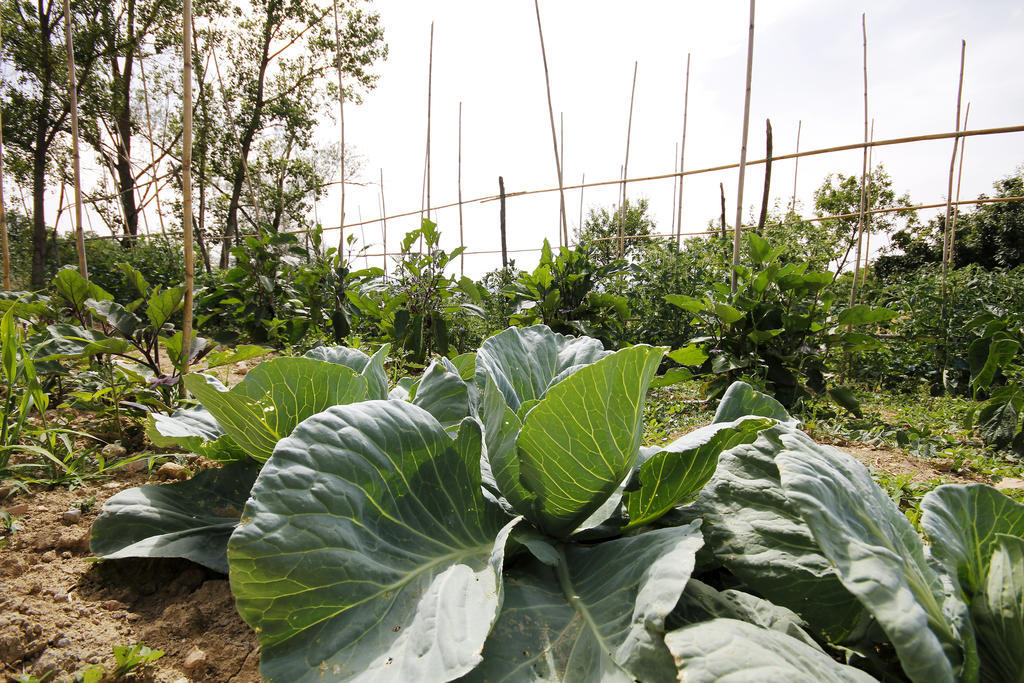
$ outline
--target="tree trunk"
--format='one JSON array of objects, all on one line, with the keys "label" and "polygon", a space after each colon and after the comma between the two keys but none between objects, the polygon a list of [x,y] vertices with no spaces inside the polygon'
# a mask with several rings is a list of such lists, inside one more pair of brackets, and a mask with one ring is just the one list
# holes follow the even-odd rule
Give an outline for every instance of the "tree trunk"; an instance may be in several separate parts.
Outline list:
[{"label": "tree trunk", "polygon": [[[131,165],[131,85],[135,55],[135,0],[128,0],[128,7],[126,34],[127,50],[124,56],[124,67],[121,71],[118,66],[118,57],[115,50],[111,49],[111,74],[114,91],[113,104],[115,119],[117,154],[116,168],[118,179],[118,188],[125,221],[124,230],[126,237],[124,247],[129,247],[138,232],[139,211],[136,203],[134,174]],[[116,40],[116,30],[112,38]]]}]

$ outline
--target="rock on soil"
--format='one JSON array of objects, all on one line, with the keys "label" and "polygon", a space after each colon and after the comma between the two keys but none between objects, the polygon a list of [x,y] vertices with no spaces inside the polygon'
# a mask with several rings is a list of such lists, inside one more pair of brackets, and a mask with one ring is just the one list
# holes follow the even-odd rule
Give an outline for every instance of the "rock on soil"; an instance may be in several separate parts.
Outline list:
[{"label": "rock on soil", "polygon": [[[97,483],[74,489],[21,493],[3,502],[5,510],[15,510],[20,528],[0,551],[0,681],[24,673],[49,674],[54,681],[70,679],[75,672],[96,664],[114,668],[112,646],[141,643],[167,653],[140,679],[161,683],[196,681],[258,683],[259,650],[255,635],[237,614],[226,576],[184,560],[137,559],[97,562],[88,559],[89,530],[102,502],[119,490],[148,482],[142,474],[120,473],[116,482]],[[74,503],[96,495],[97,505],[83,514]]]}]

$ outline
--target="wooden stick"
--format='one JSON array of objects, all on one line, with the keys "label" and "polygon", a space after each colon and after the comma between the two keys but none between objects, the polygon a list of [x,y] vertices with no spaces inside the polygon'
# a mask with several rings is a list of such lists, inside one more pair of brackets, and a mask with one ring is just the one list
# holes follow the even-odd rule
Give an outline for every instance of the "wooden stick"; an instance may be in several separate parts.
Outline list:
[{"label": "wooden stick", "polygon": [[[954,211],[952,218],[950,232],[950,244],[948,258],[950,264],[954,263],[956,229],[959,211]],[[958,166],[958,173],[955,205],[960,205],[960,193],[963,165],[963,160],[966,141],[960,144],[960,158]],[[970,108],[970,102],[968,102],[964,117],[964,126],[966,129]]]},{"label": "wooden stick", "polygon": [[796,142],[796,151],[797,155],[794,161],[793,192],[791,206],[791,212],[795,213],[795,208],[797,189],[797,179],[799,159],[799,151],[800,139],[802,124],[802,119],[798,123],[798,128]]},{"label": "wooden stick", "polygon": [[762,233],[765,223],[767,215],[767,207],[769,200],[771,173],[772,145],[772,128],[770,123],[770,119],[766,119],[766,160],[764,184],[761,209],[757,230],[758,234]]},{"label": "wooden stick", "polygon": [[682,208],[684,168],[686,135],[687,131],[688,107],[688,96],[690,80],[690,62],[691,56],[689,52],[687,58],[684,97],[684,111],[683,120],[682,143],[679,160],[679,177],[678,182],[679,186],[676,213],[676,222],[677,246],[681,246],[681,236]]},{"label": "wooden stick", "polygon": [[854,266],[854,276],[851,288],[850,299],[850,306],[854,305],[857,297],[864,228],[867,208],[866,202],[867,198],[866,188],[867,184],[867,175],[869,131],[867,58],[866,25],[866,14],[862,12],[863,60],[864,104],[864,146],[862,160],[859,225]]},{"label": "wooden stick", "polygon": [[627,131],[625,159],[622,171],[621,201],[619,225],[619,236],[618,255],[620,258],[624,256],[625,244],[623,237],[625,229],[627,193],[626,192],[626,179],[628,176],[628,165],[630,148],[632,120],[634,107],[635,89],[638,65],[638,61],[634,61],[634,66]]},{"label": "wooden stick", "polygon": [[341,50],[337,0],[333,0],[333,7],[337,65],[340,133],[340,143],[341,147],[340,154],[340,218],[339,251],[343,250],[344,240],[345,210],[345,162],[346,158],[345,143],[344,99],[343,80],[342,55]]},{"label": "wooden stick", "polygon": [[[458,161],[457,184],[458,209],[459,213],[459,231],[460,247],[464,247],[463,207],[462,202],[462,186],[461,182],[462,172],[462,103],[460,100],[458,112]],[[460,256],[460,277],[464,277],[464,252]]]},{"label": "wooden stick", "polygon": [[751,90],[755,9],[755,0],[750,0],[746,74],[746,82],[741,149],[737,195],[736,223],[734,229],[733,256],[733,265],[731,281],[731,293],[735,294],[737,289],[743,202],[743,193],[745,173]]},{"label": "wooden stick", "polygon": [[65,28],[65,43],[67,60],[70,113],[72,132],[73,166],[74,191],[75,195],[76,233],[76,247],[78,254],[79,271],[82,277],[88,280],[88,273],[84,241],[84,231],[82,221],[81,181],[79,139],[77,91],[71,20],[70,0],[64,0]]},{"label": "wooden stick", "polygon": [[[865,285],[866,281],[867,267],[869,263],[870,249],[871,227],[870,219],[866,219],[865,234],[864,265],[861,272],[861,287]],[[866,206],[870,209],[871,203],[871,184],[873,177],[873,148],[870,148],[868,154],[868,176],[869,180],[866,188],[867,196]],[[871,122],[870,139],[873,140],[874,136],[874,118]],[[870,215],[867,211],[865,215]]]},{"label": "wooden stick", "polygon": [[535,8],[543,62],[548,104],[550,125],[552,136],[560,201],[560,217],[563,241],[567,246],[568,242],[563,183],[563,175],[554,120],[549,73],[539,8],[539,0],[535,0]]},{"label": "wooden stick", "polygon": [[184,57],[183,90],[183,149],[182,186],[185,274],[185,288],[183,312],[181,356],[182,374],[188,373],[191,356],[193,294],[194,280],[191,167],[192,145],[192,0],[184,0],[183,15],[183,53]]},{"label": "wooden stick", "polygon": [[[947,200],[943,237],[942,274],[941,290],[942,306],[944,311],[947,295],[947,284],[946,280],[948,268],[950,247],[949,240],[951,219],[952,221],[953,182],[959,137],[955,137],[954,141],[953,150],[948,179]],[[956,132],[960,131],[960,117],[965,56],[966,41],[962,40],[956,111]]]},{"label": "wooden stick", "polygon": [[721,213],[720,221],[721,237],[724,241],[727,237],[726,232],[726,203],[724,191],[724,184],[720,182]]},{"label": "wooden stick", "polygon": [[[8,236],[8,229],[6,217],[6,206],[4,201],[3,152],[3,134],[2,111],[0,109],[0,251],[2,251],[3,274],[4,290],[9,292],[12,288],[10,269],[10,254]],[[0,29],[0,53],[2,53],[2,29]]]},{"label": "wooden stick", "polygon": [[502,256],[502,268],[506,270],[508,266],[507,257],[506,230],[506,212],[505,193],[503,177],[499,175],[500,213],[499,215],[500,223],[501,252]]},{"label": "wooden stick", "polygon": [[380,197],[382,220],[382,235],[384,263],[383,267],[384,271],[384,280],[387,281],[387,217],[385,200],[383,171],[380,167]]}]

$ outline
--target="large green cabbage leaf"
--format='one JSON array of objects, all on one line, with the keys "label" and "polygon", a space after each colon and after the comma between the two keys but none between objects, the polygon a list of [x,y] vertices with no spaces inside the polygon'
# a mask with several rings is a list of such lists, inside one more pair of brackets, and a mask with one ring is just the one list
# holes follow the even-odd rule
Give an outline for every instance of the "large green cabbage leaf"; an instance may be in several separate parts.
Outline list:
[{"label": "large green cabbage leaf", "polygon": [[668,528],[607,542],[591,547],[572,545],[548,546],[546,553],[539,553],[554,567],[535,560],[520,561],[506,572],[504,608],[484,649],[484,660],[465,680],[515,683],[519,681],[662,681],[675,679],[675,666],[663,640],[665,618],[676,603],[692,571],[696,551],[702,543],[698,521],[684,527]]},{"label": "large green cabbage leaf", "polygon": [[513,522],[482,494],[480,475],[481,432],[473,418],[463,423],[454,441],[431,414],[407,402],[389,400],[333,407],[304,421],[280,443],[262,471],[229,546],[232,588],[241,614],[260,636],[262,674],[271,681],[353,680],[440,681],[462,676],[475,666],[502,600],[501,577],[505,540]]}]

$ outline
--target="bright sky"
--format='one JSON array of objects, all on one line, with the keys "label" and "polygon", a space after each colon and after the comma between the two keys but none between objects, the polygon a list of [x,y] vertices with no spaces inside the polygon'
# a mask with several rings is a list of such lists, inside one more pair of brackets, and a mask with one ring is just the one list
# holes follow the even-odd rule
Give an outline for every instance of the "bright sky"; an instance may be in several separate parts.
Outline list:
[{"label": "bright sky", "polygon": [[[766,117],[772,119],[775,155],[795,152],[798,121],[802,121],[801,151],[859,142],[864,138],[861,12],[867,19],[869,114],[875,121],[875,140],[954,130],[960,39],[967,40],[963,103],[971,102],[969,129],[1024,124],[1024,5],[1015,0],[955,1],[863,0],[854,4],[805,0],[762,0],[757,6],[748,158],[764,158]],[[347,190],[346,223],[380,216],[378,173],[383,168],[387,214],[420,209],[425,145],[430,23],[434,22],[431,158],[431,204],[438,205],[457,201],[458,106],[462,102],[462,195],[465,200],[496,194],[500,174],[508,193],[557,186],[536,16],[530,0],[415,2],[408,0],[377,0],[391,51],[377,87],[361,105],[346,107],[346,142],[365,158],[361,180],[373,184]],[[740,152],[749,4],[738,0],[711,3],[687,1],[540,0],[556,123],[564,112],[565,184],[617,179],[625,156],[631,82],[635,60],[638,66],[629,166],[630,178],[672,173],[682,130],[686,53],[692,54],[685,165],[687,170],[738,162]],[[917,204],[945,200],[952,140],[875,149],[873,160],[886,166],[898,192],[908,192]],[[1024,161],[1024,133],[968,138],[960,198],[973,199]],[[720,214],[718,183],[724,182],[729,223],[735,220],[738,172],[734,170],[685,178],[682,231],[699,231]],[[558,194],[508,199],[509,249],[536,249],[545,236],[557,244]],[[860,150],[801,159],[796,193],[805,215],[811,215],[811,195],[827,173],[860,174]],[[498,202],[464,206],[465,240],[471,250],[498,250]],[[671,230],[673,182],[666,180],[629,185],[630,198],[648,198],[659,232]],[[793,190],[794,161],[774,164],[772,198],[788,203]],[[744,195],[745,217],[759,209],[764,167],[748,168]],[[452,208],[437,213],[445,247],[458,245],[459,212]],[[585,189],[583,208],[616,204],[618,189]],[[477,276],[501,264],[499,255],[466,256],[466,274]],[[388,222],[389,251],[419,219],[414,217]],[[570,231],[579,224],[580,190],[565,193]],[[332,195],[317,208],[323,225],[336,225],[337,195]],[[354,229],[380,252],[380,223]],[[521,268],[536,264],[537,253],[511,254]],[[326,125],[320,135],[336,141],[337,130]]]}]

